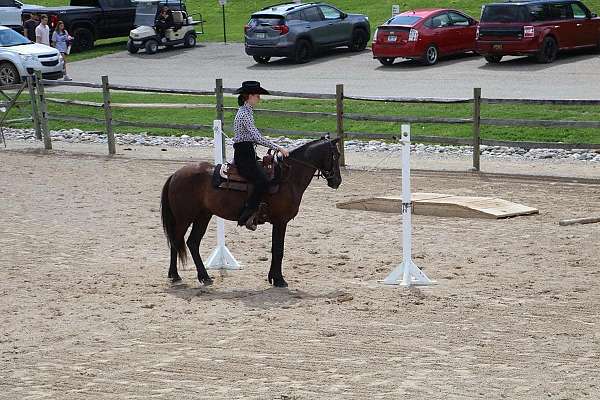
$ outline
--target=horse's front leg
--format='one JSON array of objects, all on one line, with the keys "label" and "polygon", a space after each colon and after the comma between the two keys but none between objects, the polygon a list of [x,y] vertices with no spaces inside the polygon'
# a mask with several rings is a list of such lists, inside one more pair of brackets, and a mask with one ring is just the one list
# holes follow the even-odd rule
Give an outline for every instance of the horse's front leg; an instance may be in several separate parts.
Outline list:
[{"label": "horse's front leg", "polygon": [[277,223],[273,224],[272,237],[272,258],[270,270],[268,276],[268,281],[276,287],[287,287],[288,285],[282,274],[282,262],[284,251],[285,231],[286,233],[287,222],[285,223]]}]

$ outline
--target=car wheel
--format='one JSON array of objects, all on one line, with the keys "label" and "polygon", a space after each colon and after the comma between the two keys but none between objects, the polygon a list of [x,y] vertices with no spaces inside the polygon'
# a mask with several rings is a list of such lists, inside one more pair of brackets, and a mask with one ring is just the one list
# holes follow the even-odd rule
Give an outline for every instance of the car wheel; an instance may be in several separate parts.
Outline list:
[{"label": "car wheel", "polygon": [[20,77],[17,69],[12,63],[8,62],[2,62],[0,65],[0,85],[11,85],[16,84],[20,82]]},{"label": "car wheel", "polygon": [[94,47],[94,38],[93,34],[89,29],[85,28],[78,28],[74,30],[73,36],[74,40],[73,41],[72,50],[75,52],[79,52],[91,49]]},{"label": "car wheel", "polygon": [[128,52],[132,54],[136,54],[139,50],[139,48],[133,44],[133,43],[130,39],[127,43],[127,48]]},{"label": "car wheel", "polygon": [[192,33],[190,33],[186,35],[184,41],[184,47],[188,48],[195,47],[196,45],[196,35]]},{"label": "car wheel", "polygon": [[433,65],[437,63],[439,54],[438,51],[437,47],[434,45],[429,45],[426,50],[423,58],[423,62],[427,65]]},{"label": "car wheel", "polygon": [[485,60],[489,63],[495,64],[500,62],[503,57],[503,56],[496,55],[492,55],[490,56],[485,56]]},{"label": "car wheel", "polygon": [[155,54],[158,50],[158,45],[159,45],[157,41],[153,39],[150,39],[145,43],[145,47],[146,53],[151,54]]},{"label": "car wheel", "polygon": [[351,44],[349,47],[351,51],[356,52],[362,51],[366,48],[368,40],[368,36],[366,32],[362,29],[355,29],[352,35]]},{"label": "car wheel", "polygon": [[388,58],[378,58],[378,60],[382,65],[387,66],[393,65],[395,61],[395,58],[391,57],[386,57]]},{"label": "car wheel", "polygon": [[253,56],[254,61],[260,64],[266,64],[269,62],[271,57],[267,56]]},{"label": "car wheel", "polygon": [[294,61],[297,63],[305,63],[309,61],[311,56],[311,48],[310,43],[306,40],[301,39],[297,42],[294,55]]},{"label": "car wheel", "polygon": [[558,48],[557,43],[555,39],[551,37],[545,37],[543,41],[539,52],[537,53],[536,58],[537,62],[542,63],[552,63],[556,59],[558,52]]}]

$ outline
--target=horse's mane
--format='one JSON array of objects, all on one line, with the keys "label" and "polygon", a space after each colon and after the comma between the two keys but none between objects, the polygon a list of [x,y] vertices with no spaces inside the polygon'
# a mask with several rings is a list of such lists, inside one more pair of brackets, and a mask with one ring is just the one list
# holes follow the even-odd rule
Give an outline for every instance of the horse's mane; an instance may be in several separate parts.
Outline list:
[{"label": "horse's mane", "polygon": [[321,138],[306,143],[290,151],[290,156],[294,156],[292,157],[296,158],[299,156],[303,155],[306,150],[313,145],[321,142],[325,139]]}]

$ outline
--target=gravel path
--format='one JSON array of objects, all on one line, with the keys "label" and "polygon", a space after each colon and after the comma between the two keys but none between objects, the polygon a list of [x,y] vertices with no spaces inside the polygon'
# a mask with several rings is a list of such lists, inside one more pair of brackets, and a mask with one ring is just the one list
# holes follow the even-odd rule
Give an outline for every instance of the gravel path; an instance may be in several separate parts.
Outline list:
[{"label": "gravel path", "polygon": [[528,59],[511,57],[497,65],[489,65],[480,57],[471,55],[444,60],[432,67],[425,67],[415,62],[402,62],[388,68],[382,66],[372,58],[371,52],[352,53],[342,50],[333,55],[320,57],[307,64],[297,65],[281,59],[266,65],[258,65],[244,53],[243,44],[202,43],[194,49],[173,49],[150,56],[143,53],[132,55],[122,52],[70,64],[68,73],[77,81],[100,82],[101,75],[108,75],[111,83],[155,87],[209,89],[214,88],[216,78],[223,78],[225,87],[237,87],[244,80],[258,80],[267,88],[288,91],[324,93],[335,93],[335,85],[341,83],[345,84],[345,93],[349,95],[376,96],[437,97],[472,97],[474,87],[482,88],[482,97],[589,99],[598,99],[600,91],[600,56],[589,52],[561,55],[557,61],[551,64],[537,64]]}]

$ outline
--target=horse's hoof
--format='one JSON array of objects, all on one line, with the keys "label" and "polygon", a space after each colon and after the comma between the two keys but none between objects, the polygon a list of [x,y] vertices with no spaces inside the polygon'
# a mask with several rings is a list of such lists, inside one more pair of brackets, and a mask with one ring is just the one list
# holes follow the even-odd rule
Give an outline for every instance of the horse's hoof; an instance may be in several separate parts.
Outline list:
[{"label": "horse's hoof", "polygon": [[200,283],[204,285],[202,286],[209,286],[213,285],[214,282],[212,278],[208,278],[200,280]]},{"label": "horse's hoof", "polygon": [[178,275],[174,277],[169,276],[169,280],[170,279],[172,284],[174,284],[178,283],[182,281],[182,278]]},{"label": "horse's hoof", "polygon": [[288,287],[288,284],[283,277],[279,278],[274,278],[273,281],[273,286],[275,287],[284,288]]}]

